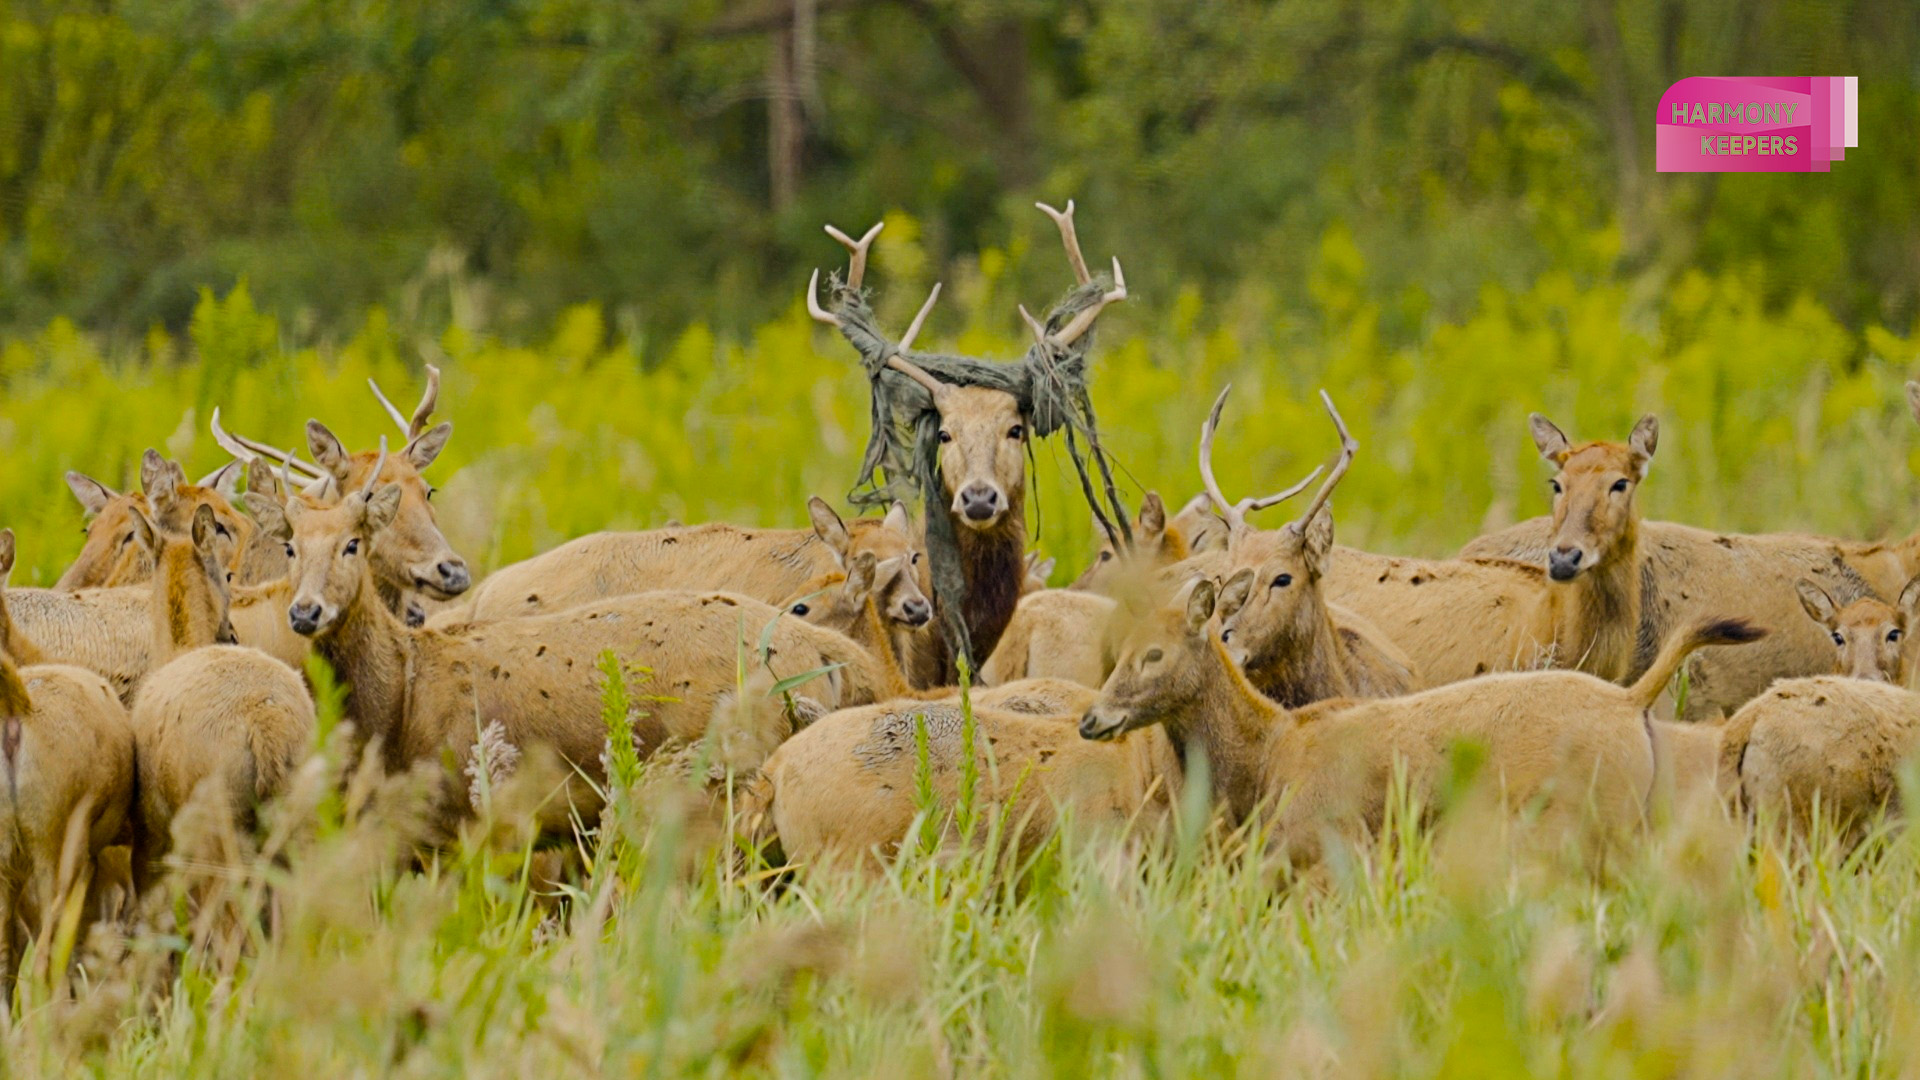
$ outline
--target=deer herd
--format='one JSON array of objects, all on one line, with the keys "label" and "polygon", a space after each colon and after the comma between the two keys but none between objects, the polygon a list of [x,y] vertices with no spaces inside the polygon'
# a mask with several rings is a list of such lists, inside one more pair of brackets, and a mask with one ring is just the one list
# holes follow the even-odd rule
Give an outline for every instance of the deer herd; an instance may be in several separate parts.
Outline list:
[{"label": "deer herd", "polygon": [[[1552,515],[1478,538],[1452,559],[1390,557],[1336,545],[1331,498],[1360,449],[1324,392],[1338,450],[1330,469],[1273,493],[1229,501],[1212,468],[1228,396],[1223,390],[1198,435],[1200,495],[1174,512],[1153,492],[1067,589],[1047,588],[1026,546],[1027,420],[1009,392],[943,383],[906,357],[926,309],[885,363],[925,387],[937,416],[940,489],[925,496],[961,543],[964,618],[981,666],[969,690],[942,637],[922,523],[902,504],[850,521],[815,497],[806,530],[711,524],[586,535],[478,581],[438,528],[426,474],[449,442],[452,424],[435,424],[439,370],[410,418],[372,389],[400,439],[352,453],[318,420],[305,426],[307,457],[210,425],[231,463],[198,482],[151,449],[139,464],[140,490],[121,492],[74,472],[66,479],[89,521],[81,550],[52,588],[7,588],[15,537],[0,539],[0,977],[10,978],[25,935],[45,934],[78,891],[100,915],[155,887],[181,810],[196,800],[245,829],[311,753],[317,723],[308,658],[323,658],[344,688],[343,718],[385,769],[432,777],[436,817],[450,828],[475,811],[463,778],[485,740],[555,757],[569,778],[540,817],[554,831],[597,812],[607,784],[606,655],[646,677],[631,725],[642,758],[741,726],[754,752],[724,776],[733,827],[779,865],[884,859],[970,785],[1013,824],[1009,840],[1031,847],[1062,826],[1150,830],[1196,782],[1230,824],[1259,819],[1272,848],[1297,864],[1312,861],[1328,837],[1378,827],[1399,782],[1428,804],[1472,761],[1509,806],[1621,838],[1673,799],[1718,799],[1800,825],[1822,811],[1853,827],[1897,799],[1899,768],[1920,724],[1920,698],[1908,689],[1908,628],[1920,603],[1920,534],[1889,545],[1788,534],[1730,535],[1640,518],[1637,500],[1658,448],[1658,421],[1645,416],[1622,441],[1577,442],[1536,414],[1529,434],[1552,473]],[[1271,529],[1252,519],[1312,489],[1297,518]],[[1040,337],[1084,334],[1124,280],[1086,315]],[[1054,218],[1085,284],[1070,208]],[[115,900],[108,854],[118,848],[132,867]],[[857,288],[869,245],[834,232],[854,253],[850,283]]]}]

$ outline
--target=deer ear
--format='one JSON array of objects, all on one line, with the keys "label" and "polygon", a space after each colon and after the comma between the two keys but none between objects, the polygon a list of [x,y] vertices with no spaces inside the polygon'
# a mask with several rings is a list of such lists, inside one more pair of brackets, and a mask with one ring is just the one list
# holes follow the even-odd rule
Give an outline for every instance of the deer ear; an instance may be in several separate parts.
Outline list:
[{"label": "deer ear", "polygon": [[330,474],[344,487],[350,468],[350,460],[341,442],[326,426],[317,420],[311,419],[307,422],[306,429],[310,451],[316,463]]},{"label": "deer ear", "polygon": [[1190,633],[1198,634],[1204,631],[1206,625],[1215,612],[1218,595],[1218,586],[1212,577],[1202,577],[1195,582],[1187,600],[1186,615],[1188,628]]},{"label": "deer ear", "polygon": [[1242,610],[1251,597],[1255,578],[1255,570],[1251,567],[1243,567],[1232,575],[1220,589],[1216,606],[1216,610],[1222,619],[1230,618]]},{"label": "deer ear", "polygon": [[1330,507],[1323,505],[1315,514],[1312,520],[1305,524],[1303,552],[1313,572],[1318,573],[1333,545],[1334,527]]},{"label": "deer ear", "polygon": [[156,546],[157,533],[155,527],[145,511],[136,505],[129,505],[129,522],[132,527],[134,540],[147,550],[152,551]]},{"label": "deer ear", "polygon": [[1529,426],[1536,445],[1542,458],[1553,464],[1561,464],[1570,450],[1570,443],[1562,431],[1542,414],[1534,413],[1529,415]]},{"label": "deer ear", "polygon": [[278,500],[268,495],[254,491],[249,491],[241,497],[245,506],[259,527],[265,534],[281,540],[291,539],[292,534],[291,526],[284,508]]},{"label": "deer ear", "polygon": [[1138,518],[1139,530],[1144,537],[1156,540],[1166,531],[1167,518],[1165,505],[1158,493],[1150,491],[1143,498]]},{"label": "deer ear", "polygon": [[911,523],[910,513],[905,503],[896,499],[891,505],[883,521],[883,526],[903,537],[910,537]]},{"label": "deer ear", "polygon": [[1902,591],[1897,602],[1897,607],[1902,616],[1907,622],[1911,623],[1920,609],[1920,576],[1916,576],[1913,580],[1909,581]]},{"label": "deer ear", "polygon": [[64,475],[67,485],[87,515],[99,515],[117,494],[94,479],[76,471],[69,471]]},{"label": "deer ear", "polygon": [[153,449],[149,448],[143,454],[141,469],[142,489],[155,513],[164,512],[165,507],[173,501],[177,493],[177,477],[174,466]]},{"label": "deer ear", "polygon": [[1830,626],[1836,614],[1836,607],[1828,593],[1812,580],[1803,578],[1796,581],[1795,588],[1804,610],[1816,622]]},{"label": "deer ear", "polygon": [[231,504],[238,500],[241,482],[244,472],[243,463],[236,458],[201,480],[197,486],[212,489]]},{"label": "deer ear", "polygon": [[1642,417],[1629,435],[1629,447],[1633,455],[1639,477],[1643,480],[1648,472],[1649,466],[1657,447],[1658,437],[1658,420],[1654,415],[1649,414]]},{"label": "deer ear", "polygon": [[808,501],[808,509],[815,533],[835,554],[837,559],[844,567],[851,544],[850,535],[842,519],[826,501],[814,495]]},{"label": "deer ear", "polygon": [[201,502],[196,508],[190,528],[190,536],[196,550],[204,554],[208,552],[216,536],[215,528],[216,524],[215,515],[211,506]]},{"label": "deer ear", "polygon": [[423,471],[433,463],[443,451],[453,431],[453,424],[448,420],[424,432],[408,444],[403,453],[407,460],[412,464],[416,471]]},{"label": "deer ear", "polygon": [[377,533],[391,524],[397,514],[401,499],[401,490],[399,484],[387,483],[367,499],[365,507],[365,523],[370,533]]},{"label": "deer ear", "polygon": [[845,588],[851,595],[863,595],[871,591],[876,573],[877,561],[873,551],[863,551],[854,555],[846,573]]},{"label": "deer ear", "polygon": [[1030,560],[1030,564],[1028,568],[1028,576],[1044,583],[1050,580],[1057,565],[1057,557],[1050,556],[1043,559],[1036,557]]},{"label": "deer ear", "polygon": [[274,477],[271,467],[267,465],[264,458],[256,457],[248,462],[246,470],[246,488],[249,493],[256,493],[264,496],[271,495],[277,491],[277,482]]}]

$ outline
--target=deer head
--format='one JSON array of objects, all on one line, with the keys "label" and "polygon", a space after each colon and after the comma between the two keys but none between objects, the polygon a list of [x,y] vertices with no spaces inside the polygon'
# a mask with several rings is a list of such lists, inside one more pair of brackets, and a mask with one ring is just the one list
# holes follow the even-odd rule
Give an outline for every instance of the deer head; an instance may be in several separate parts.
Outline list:
[{"label": "deer head", "polygon": [[1627,443],[1591,442],[1573,447],[1559,428],[1538,413],[1530,415],[1530,427],[1541,457],[1559,470],[1550,482],[1553,492],[1553,531],[1548,554],[1548,575],[1555,582],[1566,582],[1606,564],[1625,547],[1637,529],[1638,515],[1635,494],[1647,474],[1657,443],[1658,419],[1645,415],[1634,427]]},{"label": "deer head", "polygon": [[[1105,592],[1123,575],[1150,572],[1186,559],[1191,553],[1186,536],[1168,517],[1164,503],[1158,493],[1150,491],[1144,495],[1132,528],[1132,543],[1124,553],[1111,536],[1104,540],[1094,560],[1071,585],[1072,589]],[[1096,521],[1095,535],[1102,534]]]},{"label": "deer head", "polygon": [[285,500],[282,508],[292,535],[289,542],[290,574],[293,596],[289,609],[289,626],[297,633],[308,637],[324,634],[339,625],[345,616],[364,604],[380,602],[366,594],[374,585],[373,554],[399,516],[403,495],[401,484],[382,481],[386,455],[384,438],[379,456],[365,471],[362,485],[331,505],[315,506],[296,496]]},{"label": "deer head", "polygon": [[1133,618],[1118,646],[1117,661],[1096,702],[1082,717],[1078,730],[1084,739],[1105,740],[1156,724],[1179,725],[1204,711],[1211,684],[1209,672],[1217,648],[1207,628],[1217,608],[1217,585],[1211,578],[1195,580],[1184,604],[1160,605]]},{"label": "deer head", "polygon": [[1796,590],[1807,615],[1827,630],[1836,648],[1835,674],[1904,686],[1907,672],[1907,635],[1920,602],[1920,576],[1907,583],[1894,606],[1871,596],[1861,597],[1842,607],[1836,604],[1829,594],[1815,582],[1806,578],[1796,582]]}]

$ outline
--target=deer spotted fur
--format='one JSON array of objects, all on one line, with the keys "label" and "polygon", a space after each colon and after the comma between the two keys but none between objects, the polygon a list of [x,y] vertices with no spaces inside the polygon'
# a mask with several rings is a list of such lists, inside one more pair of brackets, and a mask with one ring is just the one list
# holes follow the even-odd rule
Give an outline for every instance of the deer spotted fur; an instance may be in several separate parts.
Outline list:
[{"label": "deer spotted fur", "polygon": [[1721,776],[1737,778],[1739,796],[1750,807],[1768,807],[1783,813],[1790,824],[1807,826],[1816,798],[1825,813],[1847,830],[1857,828],[1882,809],[1897,806],[1900,766],[1920,743],[1920,694],[1883,682],[1835,675],[1782,680],[1739,709],[1726,723],[1721,748]]},{"label": "deer spotted fur", "polygon": [[1409,655],[1423,686],[1437,686],[1487,673],[1551,665],[1585,672],[1622,683],[1646,668],[1639,651],[1644,553],[1639,537],[1638,488],[1646,476],[1657,442],[1657,423],[1651,415],[1639,421],[1627,443],[1592,442],[1574,446],[1553,424],[1536,414],[1532,419],[1533,437],[1544,459],[1557,466],[1552,536],[1547,555],[1533,565],[1505,559],[1426,560],[1383,556],[1343,548],[1335,551],[1327,577],[1329,598],[1377,624]]},{"label": "deer spotted fur", "polygon": [[1479,743],[1486,752],[1486,767],[1512,806],[1543,798],[1558,812],[1577,815],[1590,807],[1601,830],[1617,834],[1642,820],[1655,776],[1647,710],[1684,657],[1700,645],[1751,640],[1764,632],[1733,621],[1708,623],[1667,643],[1649,674],[1628,688],[1568,670],[1509,673],[1380,701],[1328,701],[1294,713],[1255,691],[1208,628],[1216,605],[1216,585],[1206,579],[1194,584],[1184,606],[1161,609],[1133,626],[1099,701],[1084,716],[1080,730],[1089,739],[1105,739],[1161,724],[1175,744],[1204,747],[1217,797],[1237,822],[1265,805],[1275,810],[1276,840],[1296,858],[1313,859],[1322,831],[1380,823],[1396,766],[1403,767],[1415,795],[1431,806],[1449,774],[1449,748],[1463,741]]},{"label": "deer spotted fur", "polygon": [[[17,667],[11,657],[0,651],[0,789],[0,989],[10,990],[27,934],[40,937],[40,955],[51,946],[51,931],[69,894],[88,889],[100,851],[121,841],[133,787],[134,749],[130,720],[114,692],[98,674],[64,664]],[[61,880],[63,857],[71,845],[73,878]]]},{"label": "deer spotted fur", "polygon": [[248,826],[255,806],[280,793],[305,753],[315,726],[315,708],[302,679],[291,667],[255,649],[221,645],[192,650],[155,671],[143,685],[130,713],[137,751],[134,864],[136,888],[144,891],[156,864],[170,848],[170,827],[175,815],[195,797],[209,799],[239,826]]},{"label": "deer spotted fur", "polygon": [[870,551],[879,562],[903,557],[918,567],[921,561],[904,505],[896,504],[883,519],[842,520],[824,500],[814,497],[807,503],[813,530],[758,529],[722,524],[666,528],[643,532],[602,532],[576,538],[541,555],[504,568],[480,582],[468,604],[436,618],[443,624],[455,621],[488,621],[554,612],[608,597],[659,589],[725,590],[774,604],[801,594],[802,587],[834,571],[845,571],[854,555]]}]

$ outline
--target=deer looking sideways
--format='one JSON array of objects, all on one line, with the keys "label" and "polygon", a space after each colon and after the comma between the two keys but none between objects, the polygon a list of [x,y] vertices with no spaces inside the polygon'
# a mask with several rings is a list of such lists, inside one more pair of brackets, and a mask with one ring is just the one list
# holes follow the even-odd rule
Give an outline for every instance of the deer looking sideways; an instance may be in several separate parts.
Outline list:
[{"label": "deer looking sideways", "polygon": [[1657,444],[1658,426],[1654,416],[1642,417],[1625,443],[1591,442],[1575,445],[1548,419],[1535,413],[1529,423],[1542,458],[1555,467],[1550,566],[1499,559],[1428,560],[1382,556],[1346,548],[1338,549],[1327,572],[1327,596],[1380,626],[1409,655],[1424,686],[1437,686],[1487,673],[1535,667],[1543,661],[1621,683],[1646,667],[1644,651],[1660,639],[1641,641],[1641,585],[1645,553],[1640,541],[1637,490],[1645,478]]},{"label": "deer looking sideways", "polygon": [[143,491],[158,480],[153,470],[162,466],[177,469],[153,453],[143,458],[141,467],[142,491],[120,493],[79,472],[68,471],[65,481],[90,520],[83,531],[87,539],[73,562],[52,588],[62,591],[140,584],[148,580],[153,570],[151,547],[138,542],[141,535],[135,515],[143,515],[150,524],[177,533],[185,530],[198,505],[211,507],[219,527],[239,542],[232,569],[237,584],[255,584],[284,574],[284,561],[280,543],[259,533],[252,521],[234,509],[239,497],[240,461],[231,462],[190,486],[181,471],[173,478],[177,499],[157,511]]},{"label": "deer looking sideways", "polygon": [[[966,629],[976,665],[990,656],[1016,610],[1026,574],[1025,464],[1029,423],[1014,395],[991,387],[948,384],[909,360],[909,352],[941,291],[938,283],[886,359],[887,368],[923,388],[937,417],[939,496],[957,546],[964,588],[959,616]],[[1057,330],[1050,330],[1021,308],[1022,316],[1039,344],[1063,349],[1085,335],[1108,304],[1127,298],[1125,280],[1115,259],[1113,288]],[[921,636],[910,671],[917,686],[952,685],[956,680],[955,663],[943,634]],[[884,226],[878,223],[858,240],[829,225],[826,231],[851,252],[845,288],[857,291],[862,285],[870,247]],[[1064,212],[1037,203],[1056,223],[1079,286],[1093,281],[1077,241],[1071,201]],[[807,307],[815,321],[846,331],[841,319],[819,304],[819,275],[817,269],[808,286]],[[935,493],[926,491],[928,513],[936,513]],[[936,621],[949,618],[935,595]]]}]

